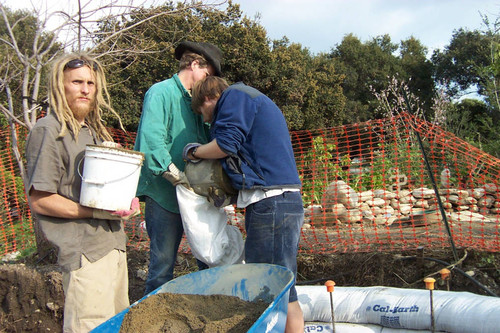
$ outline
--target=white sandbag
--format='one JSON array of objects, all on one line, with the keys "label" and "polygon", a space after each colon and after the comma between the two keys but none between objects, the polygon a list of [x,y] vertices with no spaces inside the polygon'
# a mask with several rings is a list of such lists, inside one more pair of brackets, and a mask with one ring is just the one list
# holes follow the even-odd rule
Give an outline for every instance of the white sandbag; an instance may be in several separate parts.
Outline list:
[{"label": "white sandbag", "polygon": [[[379,325],[390,328],[418,330],[431,330],[430,309],[430,291],[422,289],[411,289],[380,287],[335,287],[332,295],[334,310],[335,322],[360,323],[366,323]],[[497,332],[500,325],[500,298],[488,296],[483,296],[465,292],[451,292],[435,290],[433,296],[435,331],[459,332]],[[298,297],[306,322],[331,322],[330,296],[325,286],[297,286]]]},{"label": "white sandbag", "polygon": [[185,234],[193,255],[199,260],[205,263],[210,267],[232,264],[242,263],[244,258],[244,242],[240,231],[237,227],[228,224],[226,212],[222,209],[214,207],[206,198],[195,193],[187,189],[183,186],[176,186],[176,192]]},{"label": "white sandbag", "polygon": [[[378,325],[370,324],[362,324],[340,323],[335,323],[335,332],[338,333],[431,333],[431,331],[425,330],[419,330],[397,329],[389,328]],[[305,333],[328,333],[332,332],[332,324],[322,323],[306,322],[304,330]]]}]

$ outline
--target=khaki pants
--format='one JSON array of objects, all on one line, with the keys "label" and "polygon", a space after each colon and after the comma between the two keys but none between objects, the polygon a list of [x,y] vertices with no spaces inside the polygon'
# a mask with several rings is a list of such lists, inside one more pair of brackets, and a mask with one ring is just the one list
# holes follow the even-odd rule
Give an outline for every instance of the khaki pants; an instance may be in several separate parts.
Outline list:
[{"label": "khaki pants", "polygon": [[128,275],[127,268],[126,253],[115,249],[99,260],[93,263],[89,262],[86,257],[82,254],[82,267],[77,270],[63,273],[63,285],[65,297],[63,331],[79,333],[82,332],[88,332],[105,321],[124,309],[129,306],[128,291]]}]

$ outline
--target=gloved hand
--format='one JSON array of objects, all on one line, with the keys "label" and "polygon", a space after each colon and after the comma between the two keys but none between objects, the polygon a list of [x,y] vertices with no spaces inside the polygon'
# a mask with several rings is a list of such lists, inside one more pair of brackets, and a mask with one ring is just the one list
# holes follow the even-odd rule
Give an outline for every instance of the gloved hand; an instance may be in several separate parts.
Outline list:
[{"label": "gloved hand", "polygon": [[237,196],[232,195],[225,193],[222,189],[214,187],[209,187],[208,190],[208,196],[207,198],[209,202],[213,204],[216,208],[224,207],[231,204],[235,204],[237,199]]},{"label": "gloved hand", "polygon": [[130,210],[111,211],[100,209],[93,209],[93,219],[119,220],[128,220],[131,218],[140,214],[140,207],[139,200],[136,196],[132,201],[131,205]]},{"label": "gloved hand", "polygon": [[191,189],[191,187],[187,178],[184,172],[180,171],[175,165],[176,164],[172,163],[168,165],[168,170],[163,173],[162,177],[168,180],[173,186],[182,185],[189,189]]},{"label": "gloved hand", "polygon": [[199,143],[189,143],[184,147],[183,152],[183,159],[185,160],[193,163],[197,163],[201,161],[201,159],[191,159],[188,157],[190,150],[191,150],[200,146],[202,145]]}]

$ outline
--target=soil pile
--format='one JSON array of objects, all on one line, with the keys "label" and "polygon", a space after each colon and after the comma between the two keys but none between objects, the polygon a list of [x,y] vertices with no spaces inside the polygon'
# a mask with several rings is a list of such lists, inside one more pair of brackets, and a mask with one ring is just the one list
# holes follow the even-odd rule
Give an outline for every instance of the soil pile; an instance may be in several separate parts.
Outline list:
[{"label": "soil pile", "polygon": [[235,296],[217,295],[197,295],[161,293],[149,297],[130,309],[123,319],[120,333],[134,333],[142,331],[151,333],[162,332],[172,333],[235,332],[246,332],[267,308],[269,304],[261,301],[253,302],[244,301]]},{"label": "soil pile", "polygon": [[17,264],[13,265],[0,265],[0,332],[60,332],[62,327],[62,320],[64,301],[61,272],[55,271],[44,272],[35,270],[22,264]]}]

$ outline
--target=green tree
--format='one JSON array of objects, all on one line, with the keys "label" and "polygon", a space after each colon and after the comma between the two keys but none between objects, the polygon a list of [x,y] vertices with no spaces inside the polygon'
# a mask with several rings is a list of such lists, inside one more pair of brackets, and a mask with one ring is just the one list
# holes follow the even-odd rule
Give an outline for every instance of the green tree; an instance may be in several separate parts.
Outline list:
[{"label": "green tree", "polygon": [[486,152],[496,157],[500,157],[500,126],[490,111],[489,105],[480,100],[474,99],[464,99],[459,102],[453,104],[453,107],[447,115],[447,128],[451,128],[453,133]]},{"label": "green tree", "polygon": [[380,91],[387,87],[390,77],[403,73],[403,68],[394,53],[398,50],[398,46],[392,43],[389,36],[385,35],[374,38],[366,43],[362,43],[358,38],[351,34],[345,36],[341,43],[332,51],[331,56],[335,61],[337,72],[344,75],[345,79],[343,85],[344,93],[347,99],[345,107],[346,117],[344,121],[350,123],[364,121],[375,118],[375,99],[371,90]]},{"label": "green tree", "polygon": [[491,64],[490,56],[490,38],[478,30],[470,31],[463,28],[454,31],[450,44],[445,47],[443,51],[435,50],[432,56],[432,61],[435,66],[435,80],[446,86],[449,90],[451,95],[455,97],[459,97],[467,93],[472,89],[477,88],[479,94],[485,94],[486,82],[485,78],[480,75],[481,69]]},{"label": "green tree", "polygon": [[281,107],[290,128],[294,129],[303,128],[305,121],[305,113],[303,109],[306,97],[306,91],[305,86],[308,79],[308,61],[310,57],[307,50],[303,49],[300,44],[294,44],[290,45],[288,39],[285,38],[274,42],[272,53],[273,60],[272,63],[271,88],[267,94],[272,99]]},{"label": "green tree", "polygon": [[435,92],[435,87],[433,77],[433,65],[431,61],[427,59],[427,48],[422,45],[421,42],[413,37],[411,37],[406,40],[401,41],[399,58],[405,75],[403,78],[408,84],[409,89],[418,97],[426,115],[431,116],[430,112]]},{"label": "green tree", "polygon": [[[160,7],[145,9],[132,13],[127,21],[115,22],[107,22],[101,26],[103,36],[107,30],[115,30],[131,27],[130,34],[135,38],[121,38],[118,43],[121,49],[126,49],[130,43],[144,43],[143,39],[149,41],[149,52],[136,58],[129,55],[121,57],[116,61],[116,54],[110,54],[109,63],[114,62],[111,74],[113,103],[122,111],[122,118],[127,129],[135,131],[140,115],[143,97],[148,88],[154,83],[168,78],[178,71],[177,62],[173,56],[175,45],[182,40],[203,41],[210,42],[220,47],[224,55],[222,66],[223,76],[231,83],[242,81],[258,89],[271,98],[282,110],[291,129],[299,129],[338,125],[342,120],[342,110],[344,102],[341,86],[341,76],[335,73],[333,61],[324,56],[316,58],[299,44],[290,44],[287,38],[270,43],[264,28],[257,22],[242,15],[239,5],[229,2],[225,11],[209,7],[192,7],[183,3],[169,3]],[[134,28],[135,21],[144,17],[154,17],[139,28]],[[155,13],[174,9],[178,15],[155,17]],[[107,119],[109,124],[113,124],[113,119]]]},{"label": "green tree", "polygon": [[[178,63],[174,56],[175,46],[183,40],[210,42],[220,47],[224,56],[222,67],[224,77],[230,82],[243,81],[254,86],[264,92],[270,86],[268,71],[270,60],[269,42],[262,26],[242,16],[239,6],[229,2],[226,12],[213,7],[203,6],[194,7],[190,4],[170,2],[158,7],[143,8],[130,14],[127,20],[103,24],[101,33],[105,35],[107,30],[130,29],[129,33],[133,38],[125,37],[118,40],[119,47],[125,49],[137,43],[148,43],[148,50],[138,55],[131,54],[123,55],[109,54],[106,61],[112,64],[110,68],[111,93],[114,105],[119,108],[126,128],[132,131],[136,130],[140,116],[144,94],[152,84],[167,79],[178,71]],[[136,26],[136,21],[143,20],[144,16],[152,18],[140,26]],[[175,15],[158,16],[155,15],[167,11],[175,12]],[[106,120],[113,126],[115,121],[111,118]],[[100,47],[106,49],[106,45]]]},{"label": "green tree", "polygon": [[435,65],[435,79],[442,84],[452,98],[462,97],[474,93],[480,96],[482,100],[467,98],[454,103],[452,108],[447,116],[448,120],[447,125],[458,136],[493,155],[498,157],[499,140],[500,100],[498,93],[499,92],[500,82],[499,31],[500,24],[497,20],[490,24],[488,17],[483,17],[486,28],[483,32],[478,30],[470,31],[462,28],[455,31],[449,45],[445,47],[443,51],[435,51],[431,59]]},{"label": "green tree", "polygon": [[[249,18],[242,13],[239,5],[230,1],[225,12],[215,12],[209,13],[210,20],[203,18],[203,29],[205,33],[204,38],[211,40],[218,45],[224,51],[223,70],[223,75],[230,82],[236,82],[241,81],[254,87],[267,94],[271,88],[271,68],[272,62],[270,41],[263,26],[255,20]],[[224,19],[222,24],[219,23]]]},{"label": "green tree", "polygon": [[500,19],[498,16],[492,24],[487,16],[483,16],[483,21],[486,27],[484,33],[489,38],[490,44],[489,55],[490,65],[479,69],[479,73],[485,82],[484,86],[484,90],[486,93],[485,100],[491,108],[494,123],[498,123],[500,119]]},{"label": "green tree", "polygon": [[321,54],[314,57],[311,62],[310,79],[306,93],[306,106],[305,129],[313,129],[338,126],[342,125],[346,116],[344,110],[345,108],[346,98],[343,92],[342,83],[344,79],[344,75],[338,73],[332,60],[325,54]]},{"label": "green tree", "polygon": [[[105,54],[101,60],[107,64],[109,91],[112,98],[112,104],[120,115],[124,127],[128,130],[136,131],[140,116],[143,96],[151,85],[162,80],[169,73],[173,73],[178,69],[174,67],[175,62],[173,51],[173,45],[180,36],[176,36],[172,31],[180,34],[183,28],[183,18],[191,9],[180,9],[170,2],[162,6],[148,9],[144,8],[139,8],[130,12],[127,18],[120,19],[115,17],[100,21],[98,34],[103,37],[102,44],[96,49],[97,53]],[[112,48],[113,44],[120,49],[133,49],[138,45],[142,45],[137,52],[120,52],[106,53],[106,50]],[[118,127],[118,120],[106,114],[104,119],[109,127]],[[128,31],[114,40],[107,40],[103,38],[114,31]],[[176,13],[171,15],[158,15],[163,12]]]}]

